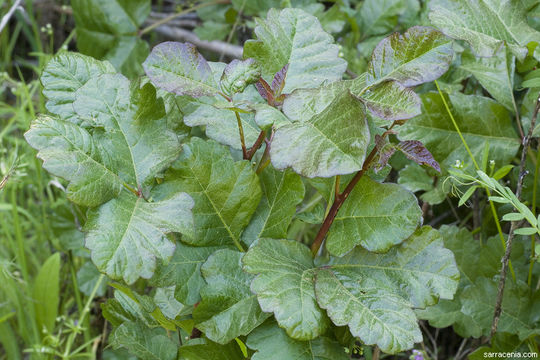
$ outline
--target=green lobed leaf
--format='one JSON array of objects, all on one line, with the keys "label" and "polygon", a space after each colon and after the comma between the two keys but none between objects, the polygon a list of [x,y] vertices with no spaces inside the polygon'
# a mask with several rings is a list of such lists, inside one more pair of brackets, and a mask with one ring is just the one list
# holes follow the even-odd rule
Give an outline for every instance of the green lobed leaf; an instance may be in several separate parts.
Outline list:
[{"label": "green lobed leaf", "polygon": [[178,232],[188,235],[193,234],[193,216],[191,210],[193,206],[193,200],[185,193],[176,193],[165,199],[152,203],[148,202],[127,192],[123,192],[119,197],[108,202],[96,209],[90,210],[84,229],[87,233],[85,240],[86,246],[90,249],[92,259],[100,271],[105,273],[113,279],[123,279],[126,283],[131,284],[140,277],[147,278],[152,277],[156,264],[156,258],[169,259],[174,251],[174,244],[166,237],[167,233]]},{"label": "green lobed leaf", "polygon": [[[482,333],[482,327],[472,318],[461,311],[462,305],[461,299],[463,288],[472,282],[476,278],[477,274],[491,274],[497,271],[489,259],[484,259],[478,242],[474,240],[472,234],[466,229],[460,229],[456,226],[451,226],[443,225],[440,230],[444,241],[445,247],[452,251],[455,257],[460,273],[460,282],[456,293],[454,299],[450,300],[441,299],[437,304],[423,309],[417,309],[416,313],[419,318],[429,321],[429,325],[439,328],[453,326],[454,331],[458,334],[464,337],[480,337]],[[480,262],[478,258],[479,254],[483,258]]]},{"label": "green lobed leaf", "polygon": [[395,33],[383,39],[373,51],[368,68],[366,81],[369,86],[386,80],[394,80],[408,87],[432,81],[436,79],[447,71],[453,55],[452,44],[451,40],[439,32],[429,27],[415,26],[406,31],[403,35]]},{"label": "green lobed leaf", "polygon": [[156,268],[154,275],[150,281],[151,286],[166,287],[175,286],[175,296],[177,300],[186,305],[193,305],[200,301],[200,290],[205,283],[200,270],[202,265],[212,253],[223,247],[198,247],[187,245],[181,242],[177,242],[175,251],[171,259],[165,262],[159,262]]},{"label": "green lobed leaf", "polygon": [[239,60],[234,58],[225,68],[220,81],[221,89],[230,95],[241,92],[249,85],[258,81],[261,75],[259,64],[253,59]]},{"label": "green lobed leaf", "polygon": [[362,3],[362,6],[358,12],[362,34],[364,38],[375,35],[385,34],[394,29],[398,22],[398,17],[405,9],[405,4],[404,0],[367,0]]},{"label": "green lobed leaf", "polygon": [[[332,202],[335,194],[336,182],[336,177],[331,178],[315,178],[307,180],[310,185],[315,188],[320,195],[324,198],[326,202]],[[345,175],[340,177],[340,184],[346,184],[350,182],[353,178],[355,174]]]},{"label": "green lobed leaf", "polygon": [[337,97],[348,89],[352,95],[356,97],[363,102],[373,115],[380,117],[386,120],[392,120],[407,119],[420,114],[420,109],[421,101],[414,91],[394,81],[384,81],[380,84],[370,87],[367,86],[366,81],[367,73],[363,73],[353,80],[338,81],[313,89],[298,89],[286,97],[283,106],[283,112],[293,121],[299,121],[306,120],[315,115],[320,113]]},{"label": "green lobed leaf", "polygon": [[[540,87],[540,69],[535,69],[526,74],[523,78],[523,82],[521,83],[521,87],[526,88],[536,88]],[[535,63],[536,65],[536,60]],[[539,135],[534,135],[537,136]]]},{"label": "green lobed leaf", "polygon": [[262,310],[266,312],[273,312],[278,323],[287,333],[292,338],[298,340],[312,340],[323,334],[327,327],[328,321],[325,314],[319,307],[315,299],[314,284],[315,269],[310,251],[306,246],[298,242],[290,240],[260,239],[252,246],[243,258],[244,270],[251,274],[257,275],[251,283],[251,290],[256,294]]},{"label": "green lobed leaf", "polygon": [[[489,334],[492,322],[486,321],[482,324],[481,319],[471,316],[463,306],[463,298],[464,290],[481,278],[492,278],[500,272],[500,260],[504,253],[500,238],[496,236],[489,238],[481,245],[467,229],[460,229],[456,226],[449,226],[443,225],[440,230],[446,247],[453,252],[461,275],[458,289],[453,300],[447,300],[441,299],[438,304],[424,309],[417,309],[416,313],[422,319],[428,320],[431,326],[443,328],[453,325],[454,330],[462,337],[478,337]],[[528,270],[528,262],[525,258],[523,246],[519,242],[514,244],[511,260],[517,276],[526,277]],[[494,316],[492,306],[490,317]],[[486,300],[491,302],[494,298]]]},{"label": "green lobed leaf", "polygon": [[[151,3],[147,0],[114,0],[104,3],[94,0],[76,0],[72,5],[76,14],[76,19],[84,20],[85,24],[90,25],[86,28],[90,30],[97,31],[102,28],[106,28],[108,33],[115,34],[127,34],[134,33],[144,21],[150,12]],[[95,18],[97,13],[103,16]],[[86,44],[89,48],[92,44]]]},{"label": "green lobed leaf", "polygon": [[62,119],[71,121],[76,124],[80,123],[82,119],[78,118],[73,108],[73,104],[76,91],[92,78],[107,73],[116,73],[114,67],[108,62],[99,61],[91,57],[79,53],[67,52],[59,52],[46,65],[40,77],[41,82],[43,86],[43,95],[48,98],[46,105],[47,110],[54,114],[59,115]]},{"label": "green lobed leaf", "polygon": [[259,203],[261,196],[261,190],[258,178],[248,161],[234,161],[228,148],[213,141],[205,141],[199,138],[192,138],[190,142],[184,146],[184,150],[177,162],[173,165],[173,169],[169,175],[172,182],[171,187],[185,191],[192,196],[195,201],[195,205],[193,209],[195,225],[195,234],[191,237],[184,237],[184,241],[190,244],[199,246],[235,245],[240,249],[241,233],[249,222]]},{"label": "green lobed leaf", "polygon": [[180,109],[177,99],[178,98],[175,94],[167,92],[161,89],[156,89],[156,95],[163,99],[167,121],[168,128],[173,131],[181,142],[190,135],[191,130],[188,126],[184,124],[183,113]]},{"label": "green lobed leaf", "polygon": [[231,2],[234,9],[247,15],[265,14],[269,9],[274,8],[280,8],[280,0],[267,0],[263,2],[256,0],[232,0]]},{"label": "green lobed leaf", "polygon": [[245,359],[238,345],[234,341],[226,345],[222,345],[200,338],[198,339],[192,339],[179,348],[179,360],[210,360],[208,359],[217,360],[241,360]]},{"label": "green lobed leaf", "polygon": [[538,42],[540,38],[539,33],[527,24],[527,10],[521,0],[435,0],[430,3],[431,11],[428,16],[431,22],[448,36],[468,42],[476,54],[483,57],[491,57],[506,43],[511,51],[519,60],[523,60],[528,52],[526,46],[532,41]]},{"label": "green lobed leaf", "polygon": [[[204,21],[199,25],[192,30],[201,40],[213,41],[211,40],[226,40],[226,39],[232,28],[232,24],[211,20],[200,19]],[[214,8],[216,5],[210,6],[204,8],[200,8],[197,12],[198,13],[202,10],[209,10],[209,8]],[[217,16],[221,16],[215,13],[214,13],[213,17]],[[216,6],[226,6],[228,5],[223,4],[222,4]]]},{"label": "green lobed leaf", "polygon": [[420,196],[421,200],[432,205],[437,205],[442,203],[448,197],[449,189],[444,187],[444,182],[438,182],[434,183],[434,187]]},{"label": "green lobed leaf", "polygon": [[[512,125],[510,115],[504,107],[491,99],[475,95],[456,94],[445,96],[450,110],[459,128],[473,155],[477,160],[481,159],[486,142],[489,144],[489,158],[495,160],[496,167],[510,163],[520,147],[520,141]],[[400,127],[398,137],[402,140],[414,140],[421,139],[425,146],[432,154],[443,170],[451,168],[458,160],[471,167],[472,161],[457,132],[439,94],[435,93],[427,93],[422,95],[422,114],[410,120]]]},{"label": "green lobed leaf", "polygon": [[290,120],[278,109],[272,106],[265,104],[251,104],[249,107],[255,111],[255,115],[254,120],[259,127],[264,130],[269,130],[273,126],[275,130],[282,126],[290,123]]},{"label": "green lobed leaf", "polygon": [[[180,109],[184,124],[191,127],[199,126],[204,127],[205,132],[208,137],[236,149],[241,150],[241,144],[237,120],[235,115],[231,108],[244,102],[251,103],[262,101],[253,86],[248,86],[243,93],[231,95],[232,102],[225,101],[217,97],[210,97],[194,98],[190,96],[176,96],[176,106]],[[242,124],[246,144],[253,144],[261,131],[255,122],[253,114],[251,113],[240,112],[240,117]],[[220,62],[209,62],[208,64],[213,74],[215,84],[220,83],[220,79],[227,65]]]},{"label": "green lobed leaf", "polygon": [[171,286],[169,287],[161,287],[157,288],[153,299],[156,305],[161,311],[168,319],[175,319],[185,308],[184,304],[180,303],[175,297],[175,286]]},{"label": "green lobed leaf", "polygon": [[471,317],[462,312],[462,302],[459,300],[462,296],[463,289],[459,288],[456,293],[454,300],[440,300],[437,305],[423,309],[417,309],[415,312],[418,318],[429,321],[430,326],[438,328],[444,328],[452,326],[454,331],[459,335],[467,338],[471,337],[478,338],[482,335],[482,328],[480,324]]},{"label": "green lobed leaf", "polygon": [[406,165],[403,169],[399,171],[399,177],[397,183],[412,192],[423,191],[428,191],[434,188],[433,182],[434,182],[433,178],[429,176],[423,168],[417,164],[413,163]]},{"label": "green lobed leaf", "polygon": [[76,25],[77,37],[77,47],[81,53],[97,58],[111,61],[115,68],[130,77],[138,75],[143,71],[140,64],[148,54],[148,46],[146,42],[136,36],[138,30],[151,11],[151,0],[114,0],[110,1],[92,0],[73,0],[71,4]]},{"label": "green lobed leaf", "polygon": [[131,354],[136,355],[139,359],[146,360],[171,360],[175,359],[178,351],[178,347],[167,335],[165,329],[161,328],[150,329],[143,324],[136,322],[126,322],[114,329],[109,340],[111,345],[115,348],[125,347]]},{"label": "green lobed leaf", "polygon": [[516,354],[520,353],[520,354],[529,350],[526,343],[521,342],[517,336],[508,333],[498,332],[492,336],[490,343],[479,347],[473,352],[468,356],[469,360],[482,360],[490,356],[490,353],[512,353],[510,358],[515,359],[523,358]]},{"label": "green lobed leaf", "polygon": [[91,134],[85,129],[70,122],[43,115],[32,122],[31,128],[25,134],[25,138],[30,145],[39,151],[37,156],[43,160],[43,167],[52,174],[63,178],[69,181],[66,191],[68,199],[79,205],[92,207],[97,206],[119,195],[123,187],[123,182],[116,172],[115,165],[110,162],[108,158],[103,156]]},{"label": "green lobed leaf", "polygon": [[369,251],[384,252],[408,238],[422,222],[422,212],[414,195],[400,185],[388,183],[381,184],[367,177],[363,177],[355,187],[348,198],[339,211],[328,233],[326,247],[331,254],[337,256],[343,256],[359,244]]},{"label": "green lobed leaf", "polygon": [[[315,13],[321,24],[324,30],[330,33],[340,33],[343,29],[346,23],[347,18],[342,6],[338,3],[335,4],[321,14],[322,13]],[[325,9],[323,5],[321,11]]]},{"label": "green lobed leaf", "polygon": [[131,289],[130,286],[114,282],[109,284],[117,290],[114,292],[115,298],[111,305],[107,302],[107,305],[102,307],[105,317],[113,324],[118,327],[120,324],[131,321],[138,322],[150,328],[162,327],[167,330],[175,331],[178,323],[169,320],[165,317],[152,297],[148,295],[142,295]]},{"label": "green lobed leaf", "polygon": [[378,289],[374,286],[363,283],[357,279],[356,274],[349,274],[345,271],[320,270],[317,275],[316,287],[318,295],[318,300],[322,307],[326,309],[330,318],[338,326],[348,325],[353,336],[358,337],[367,345],[376,345],[384,352],[393,354],[413,347],[414,343],[422,341],[422,336],[417,324],[417,320],[407,301],[392,293]]},{"label": "green lobed leaf", "polygon": [[189,43],[169,42],[163,42],[154,47],[151,53],[143,64],[146,73],[154,85],[167,91],[180,95],[189,95],[195,97],[216,95],[219,91],[218,86],[214,79],[211,68],[205,59],[197,51],[194,45]]},{"label": "green lobed leaf", "polygon": [[343,91],[325,110],[306,121],[301,121],[282,126],[275,132],[270,151],[271,161],[275,168],[282,169],[290,167],[296,172],[305,177],[329,177],[341,174],[348,174],[361,169],[370,139],[369,130],[362,104],[347,91]]},{"label": "green lobed leaf", "polygon": [[459,277],[459,273],[453,253],[444,247],[443,239],[440,232],[427,225],[417,230],[405,241],[400,245],[392,247],[388,252],[381,254],[374,253],[359,247],[342,258],[332,258],[328,267],[332,269],[350,270],[359,274],[368,282],[374,281],[381,288],[386,288],[405,299],[418,309],[434,304],[440,299],[451,299],[457,288]]},{"label": "green lobed leaf", "polygon": [[488,58],[482,57],[476,57],[469,52],[462,53],[462,63],[460,68],[472,74],[480,83],[496,100],[510,111],[514,113],[516,108],[513,92],[514,83],[515,61],[514,57],[507,51],[505,45],[493,56]]},{"label": "green lobed leaf", "polygon": [[345,61],[338,57],[338,46],[333,43],[333,38],[323,30],[317,18],[299,9],[288,8],[281,10],[269,9],[266,20],[257,20],[255,31],[258,40],[248,40],[244,46],[244,58],[253,58],[259,62],[265,75],[272,76],[287,64],[289,65],[283,93],[289,93],[298,88],[314,88],[326,82],[332,82],[341,79],[347,65]]},{"label": "green lobed leaf", "polygon": [[108,299],[105,303],[101,304],[101,308],[104,318],[108,321],[115,327],[117,327],[126,322],[138,322],[150,328],[154,328],[160,326],[156,320],[150,313],[153,309],[145,309],[134,297],[132,292],[128,295],[121,291],[115,289],[113,298]]},{"label": "green lobed leaf", "polygon": [[[77,272],[77,280],[79,291],[87,296],[90,296],[99,278],[100,273],[96,267],[91,261],[86,261]],[[100,283],[98,287],[96,292],[96,296],[103,296],[107,289],[107,280],[105,277]]]},{"label": "green lobed leaf", "polygon": [[255,295],[250,290],[250,285],[254,276],[246,273],[242,269],[241,261],[243,254],[237,251],[223,249],[212,254],[202,267],[202,272],[207,284],[201,290],[201,301],[195,309],[193,315],[197,328],[203,332],[208,339],[221,344],[225,344],[239,336],[247,335],[271,315],[262,311]]},{"label": "green lobed leaf", "polygon": [[[204,126],[206,135],[210,138],[217,141],[222,144],[227,145],[235,149],[241,149],[241,144],[237,120],[234,112],[228,109],[223,108],[219,108],[198,99],[177,99],[184,114],[184,123],[188,126],[192,127],[199,126]],[[255,142],[260,132],[260,130],[255,121],[253,114],[249,113],[241,113],[240,116],[244,133],[245,143],[249,145]]]},{"label": "green lobed leaf", "polygon": [[167,128],[167,121],[163,101],[156,97],[156,90],[151,84],[147,83],[139,89],[136,83],[132,85],[126,78],[119,74],[105,74],[100,76],[93,78],[77,91],[75,101],[73,105],[76,112],[81,116],[87,118],[94,130],[93,139],[101,144],[99,148],[101,157],[106,159],[113,167],[118,175],[127,183],[136,188],[140,187],[146,192],[156,176],[173,162],[180,152],[180,146],[177,136]]},{"label": "green lobed leaf", "polygon": [[258,351],[252,356],[252,360],[280,360],[284,359],[307,360],[345,360],[349,358],[344,351],[344,347],[329,338],[321,336],[313,340],[307,341],[301,341],[290,338],[285,331],[272,322],[268,322],[255,329],[248,337],[247,346]]},{"label": "green lobed leaf", "polygon": [[423,7],[423,3],[419,0],[405,0],[406,6],[404,10],[400,15],[399,20],[400,25],[407,27],[410,27],[418,23],[418,21],[425,21],[425,13]]},{"label": "green lobed leaf", "polygon": [[352,80],[337,81],[311,89],[298,89],[294,91],[285,98],[283,105],[283,113],[292,121],[306,121],[325,110],[336,98],[344,93],[348,88],[353,95],[358,96],[366,86],[365,78],[367,77],[365,73]]},{"label": "green lobed leaf", "polygon": [[320,224],[324,221],[325,213],[325,207],[322,202],[318,202],[313,209],[300,212],[296,212],[295,218],[309,224]]},{"label": "green lobed leaf", "polygon": [[144,70],[141,64],[142,64],[149,54],[149,44],[144,40],[131,34],[129,35],[119,37],[112,48],[104,58],[109,61],[119,69],[122,73],[131,78],[136,78],[144,73]]},{"label": "green lobed leaf", "polygon": [[305,190],[301,178],[296,174],[291,171],[280,172],[269,166],[263,170],[259,176],[262,192],[262,198],[249,224],[242,235],[242,239],[246,244],[250,245],[256,240],[260,238],[285,238],[287,235],[287,230],[296,211],[296,207],[303,199]]},{"label": "green lobed leaf", "polygon": [[315,283],[315,291],[319,305],[327,310],[329,316],[337,326],[348,325],[353,336],[358,336],[366,344],[377,344],[384,352],[395,353],[411,348],[415,342],[423,341],[412,307],[424,307],[436,303],[439,298],[451,299],[457,289],[459,274],[452,253],[443,247],[442,239],[439,233],[429,227],[423,227],[402,244],[394,247],[384,254],[377,254],[358,248],[342,258],[332,258],[330,264],[318,271]]},{"label": "green lobed leaf", "polygon": [[394,80],[407,87],[418,85],[435,80],[447,71],[453,56],[453,52],[451,39],[439,32],[429,27],[416,26],[409,29],[402,35],[395,33],[382,40],[374,50],[367,71],[367,84],[372,85],[387,80]]},{"label": "green lobed leaf", "polygon": [[[503,297],[501,316],[499,321],[497,330],[501,332],[507,332],[513,334],[517,334],[521,340],[540,334],[539,323],[537,313],[538,307],[534,305],[537,304],[540,297],[538,290],[531,295],[528,287],[525,283],[519,282],[517,284],[511,281],[507,281],[505,285],[505,291]],[[463,304],[462,308],[462,312],[474,319],[485,329],[490,329],[493,317],[498,290],[498,280],[479,277],[474,284],[464,289],[461,299]],[[486,335],[490,331],[485,331]]]},{"label": "green lobed leaf", "polygon": [[421,113],[421,101],[418,95],[411,89],[405,87],[399,83],[394,81],[388,81],[371,88],[362,94],[360,99],[373,114],[383,119],[393,121],[407,119],[411,118]]}]

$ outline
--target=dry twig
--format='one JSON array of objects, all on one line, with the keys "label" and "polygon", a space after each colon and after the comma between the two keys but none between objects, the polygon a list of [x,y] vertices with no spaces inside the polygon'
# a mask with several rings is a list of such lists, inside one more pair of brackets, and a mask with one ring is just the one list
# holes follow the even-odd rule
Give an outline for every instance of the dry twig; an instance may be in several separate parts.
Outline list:
[{"label": "dry twig", "polygon": [[199,39],[197,35],[191,31],[166,25],[162,25],[154,29],[157,33],[172,39],[180,41],[186,41],[191,43],[200,49],[201,49],[221,54],[221,53],[232,58],[242,58],[243,50],[241,46],[231,44],[221,41],[208,41]]},{"label": "dry twig", "polygon": [[16,0],[12,6],[4,16],[3,16],[1,21],[0,22],[0,33],[1,33],[3,29],[7,24],[10,19],[19,6],[21,2],[21,0]]},{"label": "dry twig", "polygon": [[[507,241],[505,254],[502,259],[502,265],[498,287],[498,291],[496,301],[492,325],[491,327],[490,338],[496,333],[502,310],[502,303],[506,278],[508,269],[509,259],[511,254],[514,232],[519,227],[519,222],[512,221],[510,230]],[[522,142],[523,146],[519,170],[519,178],[518,180],[515,194],[518,199],[520,199],[523,185],[524,178],[527,174],[525,170],[526,161],[526,157],[532,135],[533,129],[534,129],[540,108],[540,94],[539,94],[531,121],[530,127],[527,135],[523,138]]]}]

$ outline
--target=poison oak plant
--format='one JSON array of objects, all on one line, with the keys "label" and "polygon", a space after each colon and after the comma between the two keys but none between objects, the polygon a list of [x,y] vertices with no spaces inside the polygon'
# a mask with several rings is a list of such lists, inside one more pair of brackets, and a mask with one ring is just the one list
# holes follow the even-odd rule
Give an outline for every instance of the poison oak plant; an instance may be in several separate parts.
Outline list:
[{"label": "poison oak plant", "polygon": [[[445,172],[423,144],[440,141],[408,124],[407,119],[423,122],[422,108],[439,106],[440,96],[436,92],[418,96],[413,88],[437,79],[447,71],[453,56],[452,40],[432,27],[414,26],[402,34],[395,33],[381,40],[374,50],[366,72],[353,79],[343,80],[347,62],[338,56],[338,47],[315,17],[297,8],[271,9],[255,28],[256,38],[244,45],[244,59],[228,63],[207,62],[192,44],[169,42],[156,45],[142,65],[147,76],[131,82],[109,64],[78,53],[61,52],[48,63],[41,78],[50,114],[38,116],[25,136],[48,172],[67,180],[66,196],[86,212],[85,243],[97,268],[110,279],[116,293],[102,307],[104,316],[115,326],[110,339],[112,346],[123,347],[143,359],[348,359],[347,349],[357,340],[391,354],[407,350],[423,340],[416,315],[433,320],[438,304],[451,303],[461,281],[475,281],[471,276],[461,280],[458,266],[467,266],[456,238],[448,235],[454,228],[439,231],[423,225],[422,211],[414,194],[401,185],[384,182],[392,154],[400,152],[413,162]],[[312,218],[317,231],[308,243],[299,242],[290,225],[294,220]],[[464,102],[459,94],[448,97],[457,113],[469,107],[494,107],[480,96]],[[474,290],[464,289],[464,301],[474,301]],[[445,167],[453,159],[437,156]],[[148,289],[140,294],[142,277]],[[320,217],[313,209],[323,203]]]}]

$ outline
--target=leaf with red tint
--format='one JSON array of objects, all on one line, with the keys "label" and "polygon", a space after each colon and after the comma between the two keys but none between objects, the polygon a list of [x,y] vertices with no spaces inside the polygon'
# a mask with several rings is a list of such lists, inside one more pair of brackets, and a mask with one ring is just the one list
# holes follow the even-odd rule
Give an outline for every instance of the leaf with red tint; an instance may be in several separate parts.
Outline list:
[{"label": "leaf with red tint", "polygon": [[256,88],[259,93],[270,105],[273,104],[274,100],[273,92],[268,83],[262,78],[260,78],[258,82],[254,84]]},{"label": "leaf with red tint", "polygon": [[143,64],[146,73],[152,83],[157,87],[177,95],[188,95],[193,97],[214,96],[219,92],[219,88],[212,74],[212,70],[207,62],[201,54],[199,54],[195,46],[191,43],[165,42],[154,47],[151,53]]},{"label": "leaf with red tint", "polygon": [[396,150],[395,146],[391,143],[387,143],[383,137],[379,135],[375,135],[375,141],[378,153],[378,157],[375,165],[374,170],[376,173],[383,169],[387,165],[389,160]]},{"label": "leaf with red tint", "polygon": [[286,64],[281,70],[276,73],[272,81],[271,87],[274,94],[275,95],[280,95],[285,85],[285,81],[289,65],[290,64]]},{"label": "leaf with red tint", "polygon": [[405,154],[407,158],[416,162],[421,165],[427,165],[433,168],[439,172],[441,171],[439,163],[435,160],[433,156],[421,142],[416,140],[406,140],[408,141],[403,141],[398,144],[397,148]]}]

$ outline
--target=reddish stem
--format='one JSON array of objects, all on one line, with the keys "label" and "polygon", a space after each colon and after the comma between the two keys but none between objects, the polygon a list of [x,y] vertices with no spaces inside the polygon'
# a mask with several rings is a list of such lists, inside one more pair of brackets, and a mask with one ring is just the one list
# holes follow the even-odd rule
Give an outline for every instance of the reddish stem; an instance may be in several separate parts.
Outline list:
[{"label": "reddish stem", "polygon": [[314,257],[316,256],[339,210],[354,188],[369,168],[377,153],[377,147],[375,146],[363,163],[362,169],[358,171],[342,193],[336,193],[335,196],[334,202],[319,231],[311,247],[311,251]]},{"label": "reddish stem", "polygon": [[261,131],[257,139],[254,144],[249,150],[247,153],[247,160],[249,160],[251,161],[254,155],[260,147],[266,136],[266,132],[264,130],[262,131]]}]

